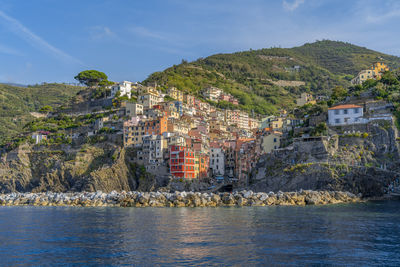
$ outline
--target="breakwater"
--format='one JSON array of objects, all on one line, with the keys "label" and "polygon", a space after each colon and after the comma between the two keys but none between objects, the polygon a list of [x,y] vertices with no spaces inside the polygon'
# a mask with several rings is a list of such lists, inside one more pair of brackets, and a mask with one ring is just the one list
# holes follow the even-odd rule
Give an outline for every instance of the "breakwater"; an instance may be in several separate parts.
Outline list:
[{"label": "breakwater", "polygon": [[255,193],[251,191],[242,191],[231,193],[211,193],[189,192],[176,192],[172,193],[162,192],[119,192],[113,191],[109,193],[99,192],[84,192],[62,193],[49,192],[43,193],[20,193],[0,194],[0,205],[5,206],[25,205],[40,206],[104,206],[127,207],[206,207],[233,206],[259,206],[282,205],[318,205],[357,202],[361,201],[361,197],[348,192],[334,191],[320,191],[302,190],[295,192],[259,193]]}]

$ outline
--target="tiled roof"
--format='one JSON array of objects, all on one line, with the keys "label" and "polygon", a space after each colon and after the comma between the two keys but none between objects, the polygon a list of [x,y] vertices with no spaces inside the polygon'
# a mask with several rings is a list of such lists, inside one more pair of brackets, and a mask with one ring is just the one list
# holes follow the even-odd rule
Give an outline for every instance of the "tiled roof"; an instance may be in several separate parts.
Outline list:
[{"label": "tiled roof", "polygon": [[362,108],[362,106],[351,104],[348,104],[344,105],[340,105],[333,107],[329,108],[329,110],[343,109],[356,108]]}]

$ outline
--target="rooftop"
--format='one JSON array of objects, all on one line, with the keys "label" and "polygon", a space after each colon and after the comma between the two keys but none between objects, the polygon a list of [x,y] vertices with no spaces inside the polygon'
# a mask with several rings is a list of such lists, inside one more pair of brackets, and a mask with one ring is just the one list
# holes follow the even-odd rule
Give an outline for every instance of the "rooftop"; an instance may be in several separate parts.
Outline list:
[{"label": "rooftop", "polygon": [[343,109],[356,108],[362,108],[362,106],[351,104],[348,104],[344,105],[340,105],[333,107],[329,108],[329,110]]}]

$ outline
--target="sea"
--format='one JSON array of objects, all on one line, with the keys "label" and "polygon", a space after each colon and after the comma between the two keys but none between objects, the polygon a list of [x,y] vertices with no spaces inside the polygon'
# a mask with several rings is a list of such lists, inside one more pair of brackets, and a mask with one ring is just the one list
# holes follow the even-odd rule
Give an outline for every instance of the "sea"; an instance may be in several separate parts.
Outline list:
[{"label": "sea", "polygon": [[98,207],[32,207],[28,206],[0,207],[0,266],[7,266],[400,266],[400,201],[379,201],[366,203],[317,206],[220,207],[218,208],[128,208]]}]

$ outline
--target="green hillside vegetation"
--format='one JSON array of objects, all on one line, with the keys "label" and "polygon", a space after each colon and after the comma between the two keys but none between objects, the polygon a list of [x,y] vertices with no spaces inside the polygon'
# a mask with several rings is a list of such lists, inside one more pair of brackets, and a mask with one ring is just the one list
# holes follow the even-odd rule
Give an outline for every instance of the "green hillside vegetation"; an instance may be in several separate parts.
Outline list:
[{"label": "green hillside vegetation", "polygon": [[[79,91],[82,90],[82,87],[73,86],[61,84],[48,84],[36,85],[25,87],[20,87],[3,84],[0,84],[0,143],[3,143],[7,139],[20,133],[25,125],[35,118],[29,112],[38,112],[43,106],[57,107],[64,104]],[[49,110],[49,107],[44,108]]]},{"label": "green hillside vegetation", "polygon": [[[218,54],[189,63],[185,61],[161,72],[152,73],[144,82],[146,84],[154,82],[165,88],[172,86],[184,91],[199,95],[200,90],[208,86],[215,86],[225,90],[239,99],[241,109],[262,114],[270,114],[275,112],[280,108],[292,108],[295,104],[295,99],[303,92],[310,92],[316,94],[330,94],[332,88],[339,86],[350,87],[350,81],[360,70],[368,68],[376,61],[383,61],[393,68],[400,67],[400,58],[384,54],[347,43],[325,40],[292,48],[273,48],[247,51],[230,54]],[[277,80],[294,81],[305,81],[305,86],[288,86],[284,87],[273,84]],[[293,67],[299,66],[298,71]]]}]

